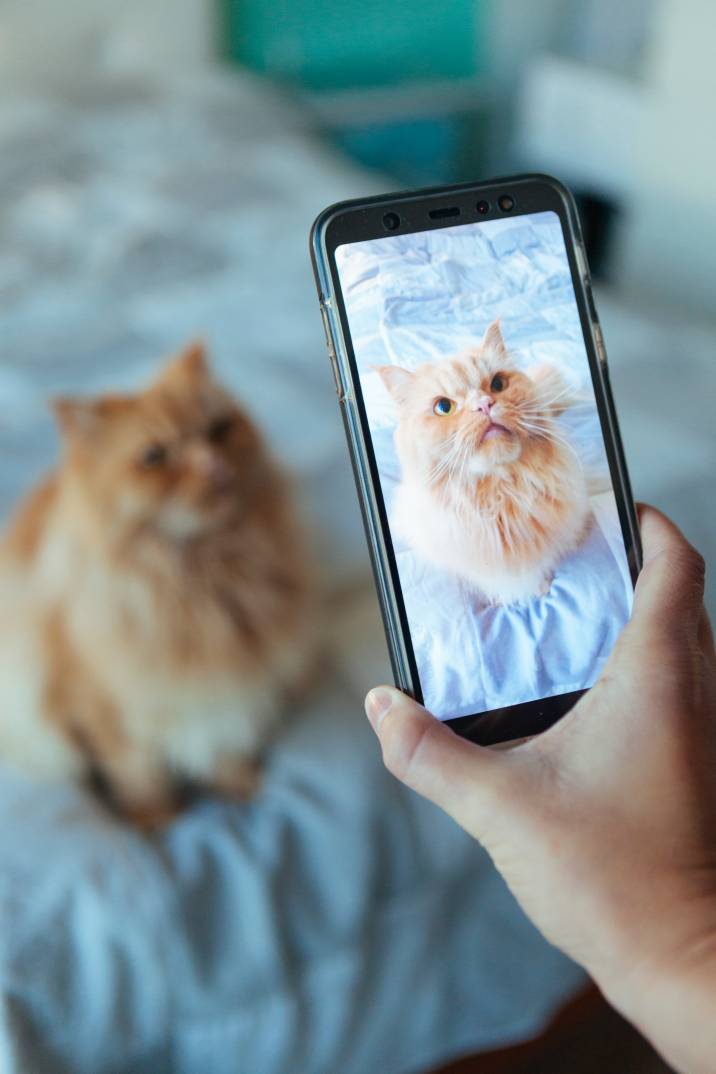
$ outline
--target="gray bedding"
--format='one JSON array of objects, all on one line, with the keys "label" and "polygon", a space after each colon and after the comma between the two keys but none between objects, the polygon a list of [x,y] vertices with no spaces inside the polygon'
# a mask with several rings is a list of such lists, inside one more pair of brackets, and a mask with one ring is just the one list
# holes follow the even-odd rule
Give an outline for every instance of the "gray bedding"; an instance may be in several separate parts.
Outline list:
[{"label": "gray bedding", "polygon": [[326,203],[380,186],[322,148],[300,113],[244,77],[217,76],[190,83],[93,85],[49,99],[2,102],[0,109],[0,512],[4,518],[13,500],[52,462],[58,445],[45,401],[52,392],[136,386],[161,357],[197,333],[207,337],[218,371],[248,402],[294,474],[329,584],[363,591],[322,684],[293,720],[272,754],[264,790],[247,808],[207,799],[151,841],[120,825],[79,788],[39,788],[10,770],[0,770],[0,1069],[24,1074],[145,1071],[155,1074],[394,1074],[425,1069],[462,1051],[493,1047],[534,1033],[581,981],[581,973],[541,940],[523,917],[484,855],[452,823],[386,775],[362,714],[362,692],[385,674],[383,638],[367,577],[366,554],[308,267],[307,230],[314,215]]}]

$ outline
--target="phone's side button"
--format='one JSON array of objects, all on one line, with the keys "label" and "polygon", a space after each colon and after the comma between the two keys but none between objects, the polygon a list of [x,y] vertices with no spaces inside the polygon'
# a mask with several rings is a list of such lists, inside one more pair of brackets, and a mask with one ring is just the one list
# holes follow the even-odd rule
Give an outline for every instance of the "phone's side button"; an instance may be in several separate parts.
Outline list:
[{"label": "phone's side button", "polygon": [[590,279],[587,277],[584,278],[584,284],[590,318],[594,324],[598,324],[598,316],[596,308]]},{"label": "phone's side button", "polygon": [[597,354],[601,366],[605,369],[607,368],[607,358],[601,326],[597,323],[593,323],[593,330]]},{"label": "phone's side button", "polygon": [[339,401],[342,401],[344,394],[341,383],[332,336],[330,329],[330,324],[325,304],[321,302],[320,309],[324,330],[327,348],[336,391]]},{"label": "phone's side button", "polygon": [[579,273],[582,278],[588,277],[589,272],[585,249],[582,241],[578,240],[575,244],[574,249]]},{"label": "phone's side button", "polygon": [[340,403],[343,402],[346,394],[346,390],[342,382],[335,351],[331,342],[329,343],[328,353],[336,391]]},{"label": "phone's side button", "polygon": [[337,397],[338,395],[339,403],[343,401],[345,393],[341,381],[335,354],[332,349],[329,352],[329,356]]},{"label": "phone's side button", "polygon": [[324,331],[327,346],[330,352],[333,348],[328,316],[324,303],[321,301],[320,306],[320,310]]}]

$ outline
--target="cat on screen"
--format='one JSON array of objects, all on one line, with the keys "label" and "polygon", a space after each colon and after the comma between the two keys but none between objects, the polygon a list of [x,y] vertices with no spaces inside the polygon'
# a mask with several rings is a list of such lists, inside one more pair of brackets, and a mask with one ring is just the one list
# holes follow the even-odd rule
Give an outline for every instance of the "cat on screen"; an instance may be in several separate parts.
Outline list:
[{"label": "cat on screen", "polygon": [[548,593],[557,564],[579,544],[587,529],[590,508],[581,463],[554,419],[570,404],[567,389],[555,367],[543,366],[525,372],[517,368],[506,348],[498,320],[493,322],[477,347],[457,356],[422,364],[414,372],[392,364],[377,369],[399,412],[395,440],[402,473],[391,518],[396,531],[424,560],[455,573],[490,602],[500,604],[526,601]]},{"label": "cat on screen", "polygon": [[78,779],[97,774],[119,809],[150,826],[172,815],[177,785],[186,779],[237,797],[248,797],[256,787],[258,756],[281,718],[283,702],[304,676],[310,646],[308,570],[286,483],[249,416],[212,376],[202,346],[196,343],[170,362],[147,389],[136,394],[64,399],[54,403],[65,449],[59,466],[17,507],[0,546],[0,757],[43,779]]}]

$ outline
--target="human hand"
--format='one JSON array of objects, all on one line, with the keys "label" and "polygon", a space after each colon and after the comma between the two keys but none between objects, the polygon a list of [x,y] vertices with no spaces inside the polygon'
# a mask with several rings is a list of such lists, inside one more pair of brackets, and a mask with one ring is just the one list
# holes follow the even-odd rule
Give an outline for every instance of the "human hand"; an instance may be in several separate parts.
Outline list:
[{"label": "human hand", "polygon": [[642,508],[640,517],[645,561],[636,589],[633,614],[611,655],[599,681],[561,721],[546,732],[509,750],[487,750],[459,737],[405,695],[388,686],[370,692],[365,708],[380,740],[386,766],[405,783],[440,806],[485,846],[521,905],[545,936],[588,970],[614,1005],[631,1018],[679,1069],[703,1072],[716,1070],[716,660],[713,637],[703,604],[704,562],[669,520],[652,508]]}]

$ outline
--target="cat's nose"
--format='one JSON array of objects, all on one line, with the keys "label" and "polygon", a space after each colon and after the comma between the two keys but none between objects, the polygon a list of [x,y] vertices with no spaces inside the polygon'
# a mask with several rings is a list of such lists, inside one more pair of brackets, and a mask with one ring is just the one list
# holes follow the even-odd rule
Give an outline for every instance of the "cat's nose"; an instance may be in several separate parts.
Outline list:
[{"label": "cat's nose", "polygon": [[213,486],[220,491],[224,491],[228,489],[233,485],[234,479],[234,474],[232,468],[219,456],[215,456],[212,462],[207,475]]},{"label": "cat's nose", "polygon": [[234,482],[234,474],[233,470],[227,462],[219,455],[213,455],[206,471],[206,477],[217,491],[221,492],[226,491],[231,488]]},{"label": "cat's nose", "polygon": [[227,488],[232,483],[233,477],[233,471],[227,462],[216,452],[205,446],[197,446],[192,453],[192,460],[195,471],[219,490]]},{"label": "cat's nose", "polygon": [[491,396],[483,395],[475,400],[472,409],[483,413],[489,417],[491,409],[494,404],[494,400]]}]

